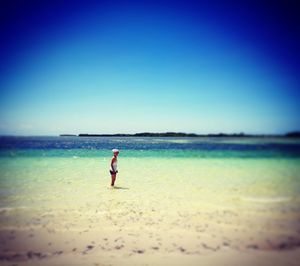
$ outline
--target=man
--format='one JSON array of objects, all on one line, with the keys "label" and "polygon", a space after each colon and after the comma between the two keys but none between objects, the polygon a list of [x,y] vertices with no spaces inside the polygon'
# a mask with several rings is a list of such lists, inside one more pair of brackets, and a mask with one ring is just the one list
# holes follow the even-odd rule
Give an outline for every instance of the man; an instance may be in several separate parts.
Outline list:
[{"label": "man", "polygon": [[116,176],[118,172],[117,167],[117,158],[119,154],[119,150],[117,149],[113,149],[112,152],[113,152],[113,156],[111,162],[111,167],[110,171],[111,177],[111,186],[114,187],[115,179],[116,181]]}]

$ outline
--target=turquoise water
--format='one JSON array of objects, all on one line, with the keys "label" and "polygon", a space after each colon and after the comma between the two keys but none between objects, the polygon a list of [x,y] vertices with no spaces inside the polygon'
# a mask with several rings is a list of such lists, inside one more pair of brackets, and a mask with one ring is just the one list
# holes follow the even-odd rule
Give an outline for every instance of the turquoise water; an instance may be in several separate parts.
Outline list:
[{"label": "turquoise water", "polygon": [[111,155],[111,148],[117,147],[121,149],[119,161],[120,180],[128,185],[137,184],[144,186],[155,181],[158,186],[160,182],[181,183],[185,184],[181,189],[193,190],[197,186],[219,190],[221,194],[236,189],[250,198],[258,196],[266,198],[270,196],[297,200],[300,190],[299,166],[300,156],[300,142],[297,140],[281,138],[127,138],[79,138],[69,137],[65,138],[53,137],[0,137],[0,186],[1,205],[4,207],[7,202],[14,197],[21,197],[21,192],[38,184],[52,187],[65,181],[80,182],[84,179],[87,183],[96,184],[104,179],[109,184],[109,176],[108,172]]}]

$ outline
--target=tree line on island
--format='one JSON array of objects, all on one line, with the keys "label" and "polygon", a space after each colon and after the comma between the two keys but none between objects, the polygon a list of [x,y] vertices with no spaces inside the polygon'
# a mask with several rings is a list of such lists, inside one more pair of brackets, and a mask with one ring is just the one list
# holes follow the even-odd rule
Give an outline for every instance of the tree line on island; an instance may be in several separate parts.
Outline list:
[{"label": "tree line on island", "polygon": [[64,137],[268,137],[272,136],[277,137],[294,137],[299,138],[300,136],[300,132],[296,131],[294,132],[289,132],[285,134],[281,135],[259,134],[246,134],[242,132],[240,133],[226,134],[228,133],[208,134],[200,134],[190,133],[176,132],[154,133],[150,132],[146,132],[131,134],[125,134],[121,133],[117,134],[94,134],[82,133],[77,135],[73,134],[62,134],[59,136]]}]

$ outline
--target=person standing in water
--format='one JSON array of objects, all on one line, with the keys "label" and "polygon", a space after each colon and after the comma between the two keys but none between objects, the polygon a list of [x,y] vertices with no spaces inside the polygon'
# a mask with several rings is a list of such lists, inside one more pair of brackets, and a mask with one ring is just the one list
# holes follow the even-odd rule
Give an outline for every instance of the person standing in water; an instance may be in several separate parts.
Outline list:
[{"label": "person standing in water", "polygon": [[119,154],[119,150],[117,149],[113,149],[112,152],[113,152],[113,156],[111,162],[111,167],[110,171],[111,177],[111,186],[113,187],[115,182],[117,173],[118,173],[117,166],[117,158]]}]

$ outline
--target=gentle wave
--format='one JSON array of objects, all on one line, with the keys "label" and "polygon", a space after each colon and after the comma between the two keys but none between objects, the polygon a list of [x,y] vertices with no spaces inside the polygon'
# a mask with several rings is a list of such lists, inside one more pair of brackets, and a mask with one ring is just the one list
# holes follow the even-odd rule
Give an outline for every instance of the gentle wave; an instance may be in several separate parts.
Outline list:
[{"label": "gentle wave", "polygon": [[[138,158],[151,157],[160,158],[164,157],[177,158],[300,158],[300,151],[290,151],[266,150],[205,150],[173,149],[141,149],[137,150],[131,149],[121,149],[119,154],[123,157],[134,157]],[[71,158],[77,159],[80,158],[92,158],[111,157],[111,149],[35,149],[31,149],[0,149],[0,158],[35,157],[48,157]]]}]

